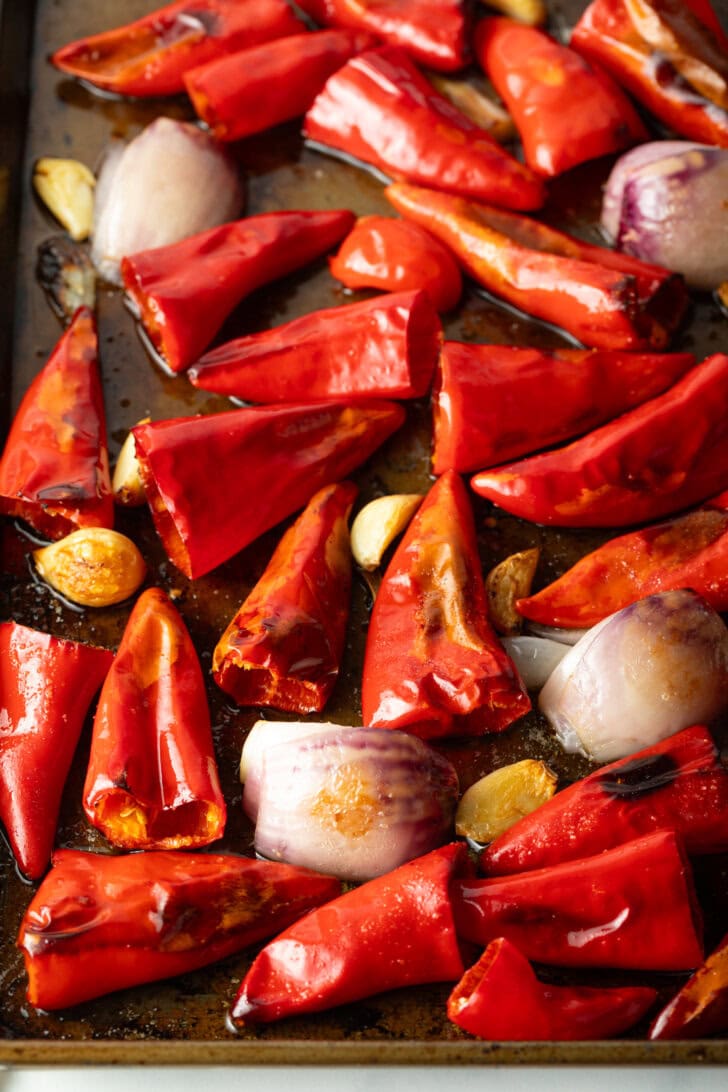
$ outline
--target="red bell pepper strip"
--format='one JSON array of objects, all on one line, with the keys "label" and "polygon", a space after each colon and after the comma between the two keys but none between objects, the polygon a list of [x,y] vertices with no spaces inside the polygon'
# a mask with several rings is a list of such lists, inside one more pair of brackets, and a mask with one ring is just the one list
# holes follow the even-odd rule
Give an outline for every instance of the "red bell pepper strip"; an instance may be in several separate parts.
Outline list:
[{"label": "red bell pepper strip", "polygon": [[117,655],[105,681],[98,704],[83,795],[85,816],[115,845],[128,849],[180,849],[206,845],[223,835],[227,811],[218,780],[204,680],[195,649],[181,617],[161,588],[149,588],[139,597],[130,616]]},{"label": "red bell pepper strip", "polygon": [[0,514],[21,518],[48,538],[61,538],[82,527],[113,527],[114,509],[109,470],[103,398],[97,360],[97,333],[92,313],[86,308],[80,308],[55,347],[49,359],[24,396],[12,424],[0,463]]},{"label": "red bell pepper strip", "polygon": [[183,418],[138,425],[133,430],[141,476],[156,528],[173,563],[191,579],[204,575],[248,545],[262,533],[305,505],[314,493],[324,485],[346,475],[363,462],[403,423],[405,414],[399,404],[370,400],[353,405],[334,402],[241,409],[209,416]]},{"label": "red bell pepper strip", "polygon": [[367,639],[362,685],[362,713],[365,726],[408,730],[423,739],[501,731],[530,710],[530,702],[515,669],[490,626],[470,502],[460,477],[449,471],[435,482],[408,528],[384,576],[374,604]]},{"label": "red bell pepper strip", "polygon": [[690,506],[725,487],[728,480],[728,355],[716,354],[686,373],[671,389],[565,447],[477,474],[472,481],[473,490],[514,514],[537,523],[564,526],[621,526],[656,519]]},{"label": "red bell pepper strip", "polygon": [[390,46],[355,57],[329,79],[305,116],[304,135],[324,147],[368,163],[394,178],[404,179],[518,209],[538,209],[544,202],[543,185],[536,175],[501,148],[492,137],[441,95],[400,48]]},{"label": "red bell pepper strip", "polygon": [[579,435],[664,391],[696,363],[692,353],[631,353],[603,350],[550,350],[445,342],[441,353],[433,395],[433,473],[440,474],[447,469],[466,471],[500,463]]},{"label": "red bell pepper strip", "polygon": [[0,623],[0,815],[19,869],[30,879],[40,878],[49,863],[56,830],[63,789],[89,706],[113,660],[113,653],[104,649],[57,638],[13,622]]},{"label": "red bell pepper strip", "polygon": [[422,397],[428,392],[441,345],[441,325],[428,295],[421,290],[376,297],[359,303],[312,312],[279,326],[225,343],[205,354],[187,374],[194,386],[253,402],[305,402],[344,397],[351,401],[374,397],[401,399]]},{"label": "red bell pepper strip", "polygon": [[486,848],[480,857],[480,869],[489,874],[504,874],[544,868],[572,859],[591,856],[657,830],[671,828],[681,836],[689,854],[701,854],[728,851],[728,772],[722,764],[709,731],[700,725],[686,729],[653,746],[605,766],[556,794],[551,800],[517,822]]},{"label": "red bell pepper strip", "polygon": [[451,844],[407,863],[352,890],[301,919],[262,949],[244,979],[230,1013],[235,1024],[273,1022],[286,1016],[319,1011],[405,986],[459,979],[464,969],[454,927],[450,895],[451,883],[468,868],[466,846]]},{"label": "red bell pepper strip", "polygon": [[530,960],[553,965],[671,971],[693,969],[703,961],[700,914],[691,872],[679,838],[671,831],[663,830],[593,856],[523,873],[480,880],[465,880],[452,890],[457,932],[465,939],[483,946],[502,936],[514,943]]},{"label": "red bell pepper strip", "polygon": [[335,256],[329,259],[331,274],[349,288],[373,288],[390,291],[426,290],[437,312],[448,312],[458,304],[462,291],[462,278],[458,265],[449,250],[433,235],[409,221],[376,215],[370,215],[359,219]]},{"label": "red bell pepper strip", "polygon": [[650,1030],[649,1036],[651,1040],[703,1038],[728,1029],[728,936],[726,936],[716,950],[712,952],[676,995],[658,1015]]},{"label": "red bell pepper strip", "polygon": [[583,13],[571,36],[571,46],[589,59],[604,66],[619,82],[660,119],[681,135],[700,142],[728,147],[728,40],[709,4],[702,0],[594,0]]},{"label": "red bell pepper strip", "polygon": [[116,856],[62,849],[54,855],[52,869],[33,898],[21,924],[18,942],[24,953],[30,1003],[44,1010],[65,1008],[120,989],[188,972],[235,953],[283,929],[311,908],[339,895],[341,886],[338,880],[291,866],[230,855],[161,851]]},{"label": "red bell pepper strip", "polygon": [[354,215],[347,210],[313,211],[282,211],[258,215],[223,225],[190,237],[178,243],[137,253],[122,260],[121,270],[125,288],[137,308],[147,334],[166,365],[174,372],[182,371],[202,354],[232,310],[252,291],[305,265],[335,246],[350,229],[354,221]]},{"label": "red bell pepper strip", "polygon": [[324,487],[316,493],[294,525],[286,531],[263,574],[218,642],[213,655],[213,675],[218,685],[240,705],[268,706],[302,714],[322,711],[338,677],[348,618],[351,568],[348,516],[358,489],[351,482]]},{"label": "red bell pepper strip", "polygon": [[72,42],[54,53],[50,61],[59,69],[105,91],[140,97],[171,95],[184,91],[183,76],[185,71],[215,58],[272,39],[299,33],[305,28],[285,0],[178,0],[127,25]]},{"label": "red bell pepper strip", "polygon": [[526,161],[533,170],[548,177],[558,175],[583,162],[613,153],[648,139],[647,130],[628,98],[600,67],[593,67],[574,51],[556,41],[544,31],[506,18],[494,17],[482,20],[476,30],[474,44],[476,57],[504,102],[520,134]]},{"label": "red bell pepper strip", "polygon": [[469,969],[450,995],[447,1005],[448,1019],[474,1036],[495,1041],[570,1041],[608,1038],[619,1034],[634,1025],[647,1011],[657,998],[657,990],[645,987],[623,987],[603,988],[548,985],[538,980],[529,962],[513,944],[504,938],[497,938],[491,942],[477,963]]}]

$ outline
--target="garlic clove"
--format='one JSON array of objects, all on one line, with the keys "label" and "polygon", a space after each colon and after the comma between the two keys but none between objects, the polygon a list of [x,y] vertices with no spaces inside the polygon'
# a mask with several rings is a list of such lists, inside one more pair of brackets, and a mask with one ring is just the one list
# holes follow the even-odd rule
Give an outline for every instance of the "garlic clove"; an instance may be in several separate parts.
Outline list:
[{"label": "garlic clove", "polygon": [[396,494],[381,497],[369,502],[355,517],[351,530],[351,547],[353,556],[357,564],[364,570],[373,570],[378,567],[386,550],[396,537],[404,531],[423,499],[422,495],[408,494]]},{"label": "garlic clove", "polygon": [[[112,479],[112,490],[115,502],[123,507],[138,507],[144,504],[146,500],[146,495],[140,472],[139,463],[137,458],[133,433],[129,432],[119,452]],[[139,421],[138,424],[147,424],[151,419],[147,417]]]},{"label": "garlic clove", "polygon": [[458,806],[455,819],[455,828],[458,835],[483,844],[491,842],[523,817],[551,799],[556,790],[557,778],[545,763],[530,758],[495,770],[472,785],[463,795]]},{"label": "garlic clove", "polygon": [[516,128],[510,115],[502,104],[497,100],[493,91],[493,98],[469,82],[432,73],[428,78],[434,87],[455,106],[481,128],[485,130],[496,140],[502,143],[512,140],[517,136]]},{"label": "garlic clove", "polygon": [[541,26],[547,21],[548,13],[544,0],[487,0],[488,6],[498,11],[502,14],[519,22],[534,26]]},{"label": "garlic clove", "polygon": [[33,183],[37,194],[75,241],[82,241],[90,235],[93,222],[95,178],[90,169],[78,161],[64,158],[44,157],[36,162],[33,175]]},{"label": "garlic clove", "polygon": [[520,632],[524,620],[515,607],[516,600],[530,595],[532,583],[539,559],[539,548],[534,548],[511,555],[495,566],[488,574],[485,582],[490,621],[498,633],[510,636]]},{"label": "garlic clove", "polygon": [[131,540],[118,532],[104,528],[82,528],[60,540],[33,552],[36,569],[42,579],[69,601],[85,607],[105,607],[125,600],[135,592],[144,580],[146,568],[140,552]]}]

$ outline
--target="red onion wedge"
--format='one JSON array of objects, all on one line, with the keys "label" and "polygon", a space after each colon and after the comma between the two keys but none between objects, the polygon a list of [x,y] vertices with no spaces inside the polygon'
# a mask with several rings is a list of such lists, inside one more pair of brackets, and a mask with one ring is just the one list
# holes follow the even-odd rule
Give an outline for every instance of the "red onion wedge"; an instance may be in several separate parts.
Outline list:
[{"label": "red onion wedge", "polygon": [[544,637],[525,635],[519,635],[511,637],[502,637],[501,641],[506,651],[511,658],[527,690],[537,690],[541,688],[567,653],[570,645],[560,641]]}]

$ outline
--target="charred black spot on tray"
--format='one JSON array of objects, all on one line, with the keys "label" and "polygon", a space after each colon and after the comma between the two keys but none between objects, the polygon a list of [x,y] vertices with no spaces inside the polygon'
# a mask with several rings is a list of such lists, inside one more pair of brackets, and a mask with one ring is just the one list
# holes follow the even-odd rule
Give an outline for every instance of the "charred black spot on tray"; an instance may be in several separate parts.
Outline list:
[{"label": "charred black spot on tray", "polygon": [[668,755],[656,755],[645,758],[635,759],[624,763],[617,769],[596,777],[596,782],[607,795],[632,798],[642,796],[665,787],[679,776],[680,770],[672,757]]}]

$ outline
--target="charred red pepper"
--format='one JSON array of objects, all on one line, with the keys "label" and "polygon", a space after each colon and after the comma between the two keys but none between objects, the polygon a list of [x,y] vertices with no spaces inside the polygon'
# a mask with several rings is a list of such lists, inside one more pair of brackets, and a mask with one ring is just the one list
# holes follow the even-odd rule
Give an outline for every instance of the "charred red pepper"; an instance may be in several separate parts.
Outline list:
[{"label": "charred red pepper", "polygon": [[57,638],[13,622],[0,623],[0,815],[19,868],[30,879],[40,878],[50,861],[64,786],[90,703],[113,661],[113,653],[107,650]]},{"label": "charred red pepper", "polygon": [[58,539],[81,527],[113,527],[114,509],[109,471],[104,408],[97,358],[98,347],[96,329],[92,313],[86,308],[80,308],[55,347],[48,361],[26,392],[13,421],[0,463],[0,514],[21,518],[46,537]]},{"label": "charred red pepper", "polygon": [[387,569],[374,604],[367,640],[362,685],[362,716],[368,727],[405,729],[422,738],[478,734],[501,731],[530,710],[530,702],[515,669],[490,626],[470,502],[460,477],[449,471],[435,483],[416,514]]},{"label": "charred red pepper", "polygon": [[503,150],[492,137],[438,93],[402,50],[391,46],[358,55],[331,77],[305,116],[304,135],[319,144],[373,165],[393,178],[404,179],[518,209],[536,209],[544,203],[543,183],[526,167]]},{"label": "charred red pepper", "polygon": [[653,1040],[672,1039],[689,1039],[702,1038],[728,1029],[728,936],[726,936],[716,950],[712,952],[676,995],[658,1015],[651,1028],[649,1038]]},{"label": "charred red pepper", "polygon": [[29,905],[21,925],[18,942],[24,953],[30,1003],[44,1010],[63,1008],[127,987],[189,972],[237,952],[285,928],[307,911],[340,894],[340,881],[283,864],[228,855],[161,851],[115,856],[63,849],[54,855],[53,867]]},{"label": "charred red pepper", "polygon": [[375,397],[402,399],[422,397],[429,389],[441,342],[441,323],[427,294],[422,291],[389,294],[358,303],[312,312],[277,327],[228,342],[204,355],[187,374],[194,386],[253,402],[304,402],[343,397],[353,400]]},{"label": "charred red pepper", "polygon": [[149,338],[167,366],[174,372],[182,371],[202,354],[232,310],[252,291],[297,269],[325,253],[349,231],[354,221],[354,215],[346,210],[329,211],[282,211],[259,215],[224,225],[190,237],[178,243],[141,252],[123,259],[121,269],[125,288],[136,307]]},{"label": "charred red pepper", "polygon": [[265,571],[218,642],[213,655],[213,675],[218,685],[240,705],[268,706],[302,714],[323,710],[338,676],[348,618],[351,569],[348,516],[358,490],[351,482],[325,487],[314,496],[294,525],[284,534]]}]

